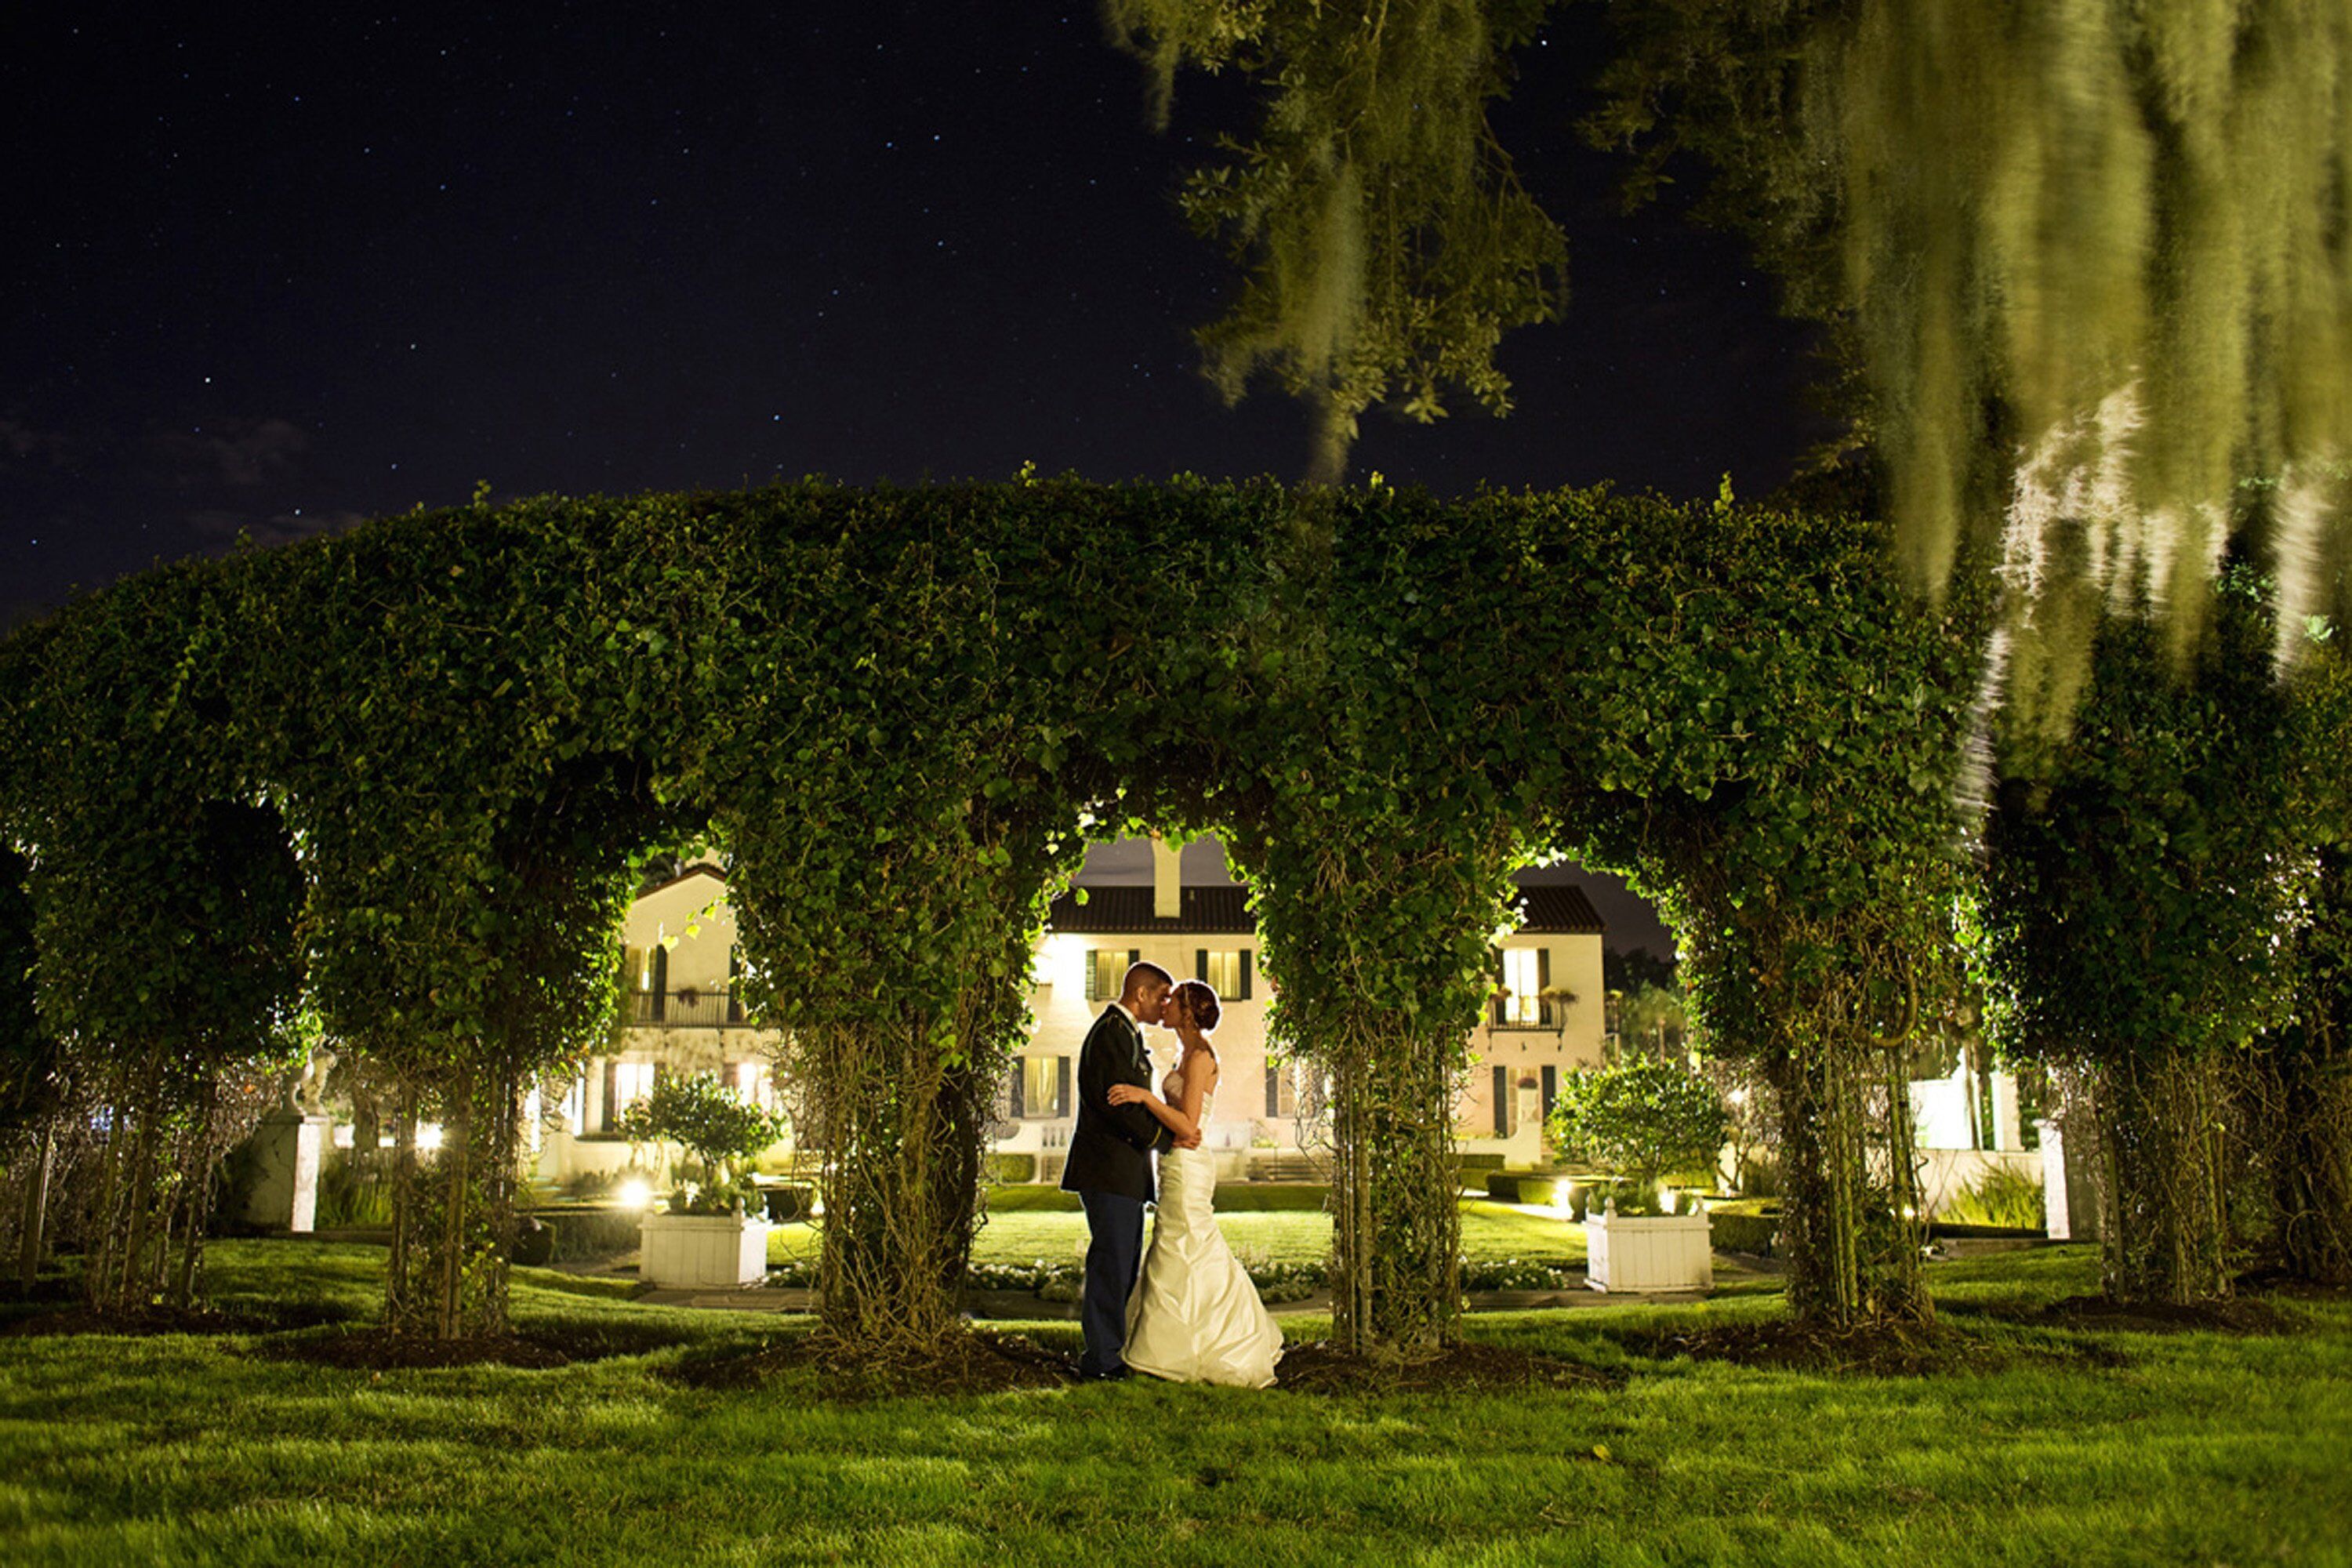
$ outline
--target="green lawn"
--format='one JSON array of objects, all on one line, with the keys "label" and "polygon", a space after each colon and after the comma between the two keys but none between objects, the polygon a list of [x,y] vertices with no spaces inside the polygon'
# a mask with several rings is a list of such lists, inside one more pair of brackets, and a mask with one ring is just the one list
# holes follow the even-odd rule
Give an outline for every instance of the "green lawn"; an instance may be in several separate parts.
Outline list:
[{"label": "green lawn", "polygon": [[[2284,1302],[2299,1332],[2278,1337],[2097,1332],[2009,1322],[1989,1312],[2090,1289],[2094,1265],[2082,1248],[2060,1248],[1933,1268],[1948,1316],[2013,1353],[2001,1370],[1918,1378],[1818,1375],[1643,1357],[1639,1332],[1664,1321],[1735,1321],[1778,1310],[1769,1299],[1472,1317],[1473,1339],[1553,1352],[1628,1373],[1622,1388],[1394,1396],[1251,1393],[1137,1383],[971,1397],[827,1404],[804,1373],[750,1392],[696,1391],[656,1375],[694,1346],[749,1345],[797,1329],[792,1320],[632,1305],[613,1283],[522,1270],[515,1307],[524,1327],[561,1320],[656,1349],[551,1372],[479,1368],[372,1373],[260,1359],[257,1337],[15,1339],[0,1342],[0,1557],[10,1564],[295,1563],[720,1564],[786,1563],[1634,1563],[1916,1564],[2346,1562],[2352,1531],[2352,1306]],[[241,1242],[217,1247],[215,1293],[223,1305],[293,1297],[364,1316],[373,1307],[384,1254],[373,1248]],[[1025,1331],[1073,1345],[1074,1324]]]},{"label": "green lawn", "polygon": [[[1582,1227],[1544,1211],[1481,1198],[1465,1198],[1462,1208],[1463,1250],[1473,1259],[1495,1260],[1510,1258],[1580,1268],[1586,1260]],[[1087,1233],[1083,1213],[1032,1199],[994,1205],[974,1245],[975,1262],[985,1264],[1077,1261],[1083,1256]],[[1329,1215],[1317,1211],[1219,1212],[1217,1224],[1232,1247],[1246,1260],[1283,1263],[1322,1263],[1328,1258],[1332,1229]],[[777,1227],[770,1241],[770,1261],[779,1264],[815,1255],[819,1242],[814,1226],[799,1224]]]}]

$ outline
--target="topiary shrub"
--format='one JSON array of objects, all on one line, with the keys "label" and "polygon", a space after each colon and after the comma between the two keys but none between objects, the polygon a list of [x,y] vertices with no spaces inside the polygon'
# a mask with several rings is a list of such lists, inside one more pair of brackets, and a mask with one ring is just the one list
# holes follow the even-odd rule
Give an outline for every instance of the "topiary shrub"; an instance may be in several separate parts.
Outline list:
[{"label": "topiary shrub", "polygon": [[621,1119],[621,1131],[634,1142],[678,1144],[691,1156],[696,1168],[690,1179],[681,1182],[669,1197],[671,1213],[718,1215],[746,1212],[761,1205],[749,1171],[751,1160],[780,1138],[786,1124],[782,1117],[748,1102],[710,1078],[677,1075],[658,1078],[650,1095],[630,1106]]},{"label": "topiary shrub", "polygon": [[1728,1134],[1728,1115],[1714,1087],[1680,1068],[1640,1060],[1569,1075],[1563,1081],[1545,1128],[1552,1145],[1564,1158],[1583,1162],[1629,1179],[1632,1191],[1619,1193],[1620,1207],[1648,1206],[1669,1172],[1711,1170]]}]

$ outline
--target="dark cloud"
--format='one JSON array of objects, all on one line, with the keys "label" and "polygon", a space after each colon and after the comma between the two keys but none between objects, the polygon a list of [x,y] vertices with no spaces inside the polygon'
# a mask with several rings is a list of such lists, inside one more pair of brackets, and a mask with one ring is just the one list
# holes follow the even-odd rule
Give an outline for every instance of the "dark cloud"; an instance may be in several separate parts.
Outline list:
[{"label": "dark cloud", "polygon": [[274,547],[328,533],[339,532],[362,521],[365,514],[350,510],[281,511],[264,517],[217,508],[190,512],[186,521],[201,538],[230,542],[241,536],[262,547]]},{"label": "dark cloud", "polygon": [[154,453],[184,486],[193,488],[214,482],[245,489],[293,478],[299,458],[310,445],[308,435],[291,421],[278,417],[218,419],[196,429],[159,432],[152,439]]},{"label": "dark cloud", "polygon": [[27,460],[40,458],[54,466],[61,466],[68,461],[70,445],[63,432],[44,430],[15,418],[0,416],[0,447],[12,458]]}]

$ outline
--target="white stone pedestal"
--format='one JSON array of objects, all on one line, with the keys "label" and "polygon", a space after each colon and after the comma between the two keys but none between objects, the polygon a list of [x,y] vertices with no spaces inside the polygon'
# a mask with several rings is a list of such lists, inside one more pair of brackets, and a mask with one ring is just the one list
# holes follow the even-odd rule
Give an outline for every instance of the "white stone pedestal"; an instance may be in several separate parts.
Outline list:
[{"label": "white stone pedestal", "polygon": [[247,1194],[241,1217],[247,1224],[282,1231],[307,1233],[314,1230],[319,1176],[331,1126],[331,1117],[282,1108],[265,1116],[248,1142],[256,1163],[256,1178]]},{"label": "white stone pedestal", "polygon": [[2046,1235],[2053,1240],[2099,1240],[2101,1206],[2096,1173],[2087,1152],[2079,1147],[2070,1148],[2056,1121],[2037,1121],[2042,1161]]},{"label": "white stone pedestal", "polygon": [[766,1277],[770,1224],[763,1216],[647,1215],[641,1223],[642,1251],[639,1274],[642,1280],[662,1289],[730,1289],[759,1284]]},{"label": "white stone pedestal", "polygon": [[1587,1280],[1591,1289],[1612,1293],[1684,1292],[1713,1289],[1710,1223],[1706,1214],[1635,1217],[1607,1213],[1589,1216],[1584,1223],[1588,1248]]}]

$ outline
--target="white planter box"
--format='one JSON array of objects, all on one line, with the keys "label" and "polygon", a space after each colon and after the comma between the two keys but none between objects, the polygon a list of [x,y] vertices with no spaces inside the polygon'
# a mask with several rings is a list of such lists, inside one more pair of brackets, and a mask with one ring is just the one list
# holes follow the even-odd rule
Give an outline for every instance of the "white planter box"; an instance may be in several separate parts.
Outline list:
[{"label": "white planter box", "polygon": [[1685,1215],[1631,1216],[1608,1214],[1590,1216],[1585,1222],[1588,1253],[1588,1282],[1593,1289],[1616,1293],[1701,1291],[1713,1289],[1710,1219],[1704,1213]]},{"label": "white planter box", "polygon": [[766,1276],[768,1240],[772,1226],[764,1217],[721,1215],[647,1215],[641,1223],[640,1279],[663,1289],[730,1289],[759,1284]]}]

